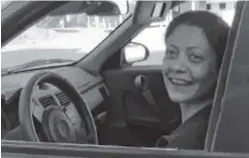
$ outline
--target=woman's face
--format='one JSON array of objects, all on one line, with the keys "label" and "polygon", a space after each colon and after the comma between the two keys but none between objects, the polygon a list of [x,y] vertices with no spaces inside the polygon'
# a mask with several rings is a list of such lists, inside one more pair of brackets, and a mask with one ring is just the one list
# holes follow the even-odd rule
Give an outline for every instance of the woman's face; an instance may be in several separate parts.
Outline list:
[{"label": "woman's face", "polygon": [[216,81],[218,76],[216,60],[216,55],[213,50],[210,46],[203,31],[199,28],[195,26],[181,25],[174,30],[166,40],[166,52],[163,61],[162,73],[163,75],[165,86],[172,101],[180,103],[185,103],[197,100],[202,97],[212,88]]}]

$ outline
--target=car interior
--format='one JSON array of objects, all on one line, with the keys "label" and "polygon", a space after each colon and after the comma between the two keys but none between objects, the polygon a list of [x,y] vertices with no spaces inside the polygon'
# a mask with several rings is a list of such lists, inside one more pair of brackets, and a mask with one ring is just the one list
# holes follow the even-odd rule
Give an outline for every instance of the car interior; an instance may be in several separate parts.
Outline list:
[{"label": "car interior", "polygon": [[[89,54],[82,59],[72,64],[66,65],[32,69],[10,73],[2,74],[1,101],[2,105],[1,109],[2,135],[2,139],[7,140],[11,140],[55,142],[64,142],[84,144],[116,145],[121,146],[135,146],[154,147],[157,140],[160,136],[169,134],[181,124],[181,112],[179,106],[170,100],[164,86],[160,66],[144,66],[132,67],[124,60],[124,47],[131,42],[132,39],[153,22],[164,20],[169,10],[184,2],[178,1],[168,1],[162,2],[142,1],[138,2],[134,13],[130,15],[127,19]],[[150,52],[144,45],[140,45],[145,49],[144,61],[149,56]],[[149,13],[159,12],[158,16]],[[38,12],[34,17],[39,16]]]}]

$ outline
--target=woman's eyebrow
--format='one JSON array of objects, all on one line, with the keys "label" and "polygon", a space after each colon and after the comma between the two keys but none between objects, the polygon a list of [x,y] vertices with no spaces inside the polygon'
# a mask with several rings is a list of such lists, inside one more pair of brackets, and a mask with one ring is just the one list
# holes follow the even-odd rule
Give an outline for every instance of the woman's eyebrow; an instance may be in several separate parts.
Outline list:
[{"label": "woman's eyebrow", "polygon": [[186,48],[189,50],[200,48],[197,46],[191,46]]},{"label": "woman's eyebrow", "polygon": [[169,43],[170,46],[177,50],[178,50],[178,47],[174,45],[170,44]]}]

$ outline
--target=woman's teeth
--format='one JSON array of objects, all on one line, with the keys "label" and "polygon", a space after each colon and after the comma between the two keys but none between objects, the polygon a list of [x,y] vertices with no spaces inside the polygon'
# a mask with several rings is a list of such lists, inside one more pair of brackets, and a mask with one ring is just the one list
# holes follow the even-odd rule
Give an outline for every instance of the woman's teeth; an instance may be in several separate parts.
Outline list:
[{"label": "woman's teeth", "polygon": [[190,85],[190,82],[184,80],[178,79],[169,78],[169,79],[172,84],[183,85]]}]

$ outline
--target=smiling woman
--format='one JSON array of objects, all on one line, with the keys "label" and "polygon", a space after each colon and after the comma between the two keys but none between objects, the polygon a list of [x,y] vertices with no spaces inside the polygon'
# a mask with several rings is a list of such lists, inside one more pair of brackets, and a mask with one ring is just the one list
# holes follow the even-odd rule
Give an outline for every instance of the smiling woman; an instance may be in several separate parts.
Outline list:
[{"label": "smiling woman", "polygon": [[[30,68],[42,66],[48,66],[52,63],[53,65],[57,64],[54,61],[59,61],[59,64],[70,61],[76,61],[82,58],[88,54],[107,37],[121,24],[122,24],[129,14],[120,15],[116,14],[106,16],[99,13],[94,14],[92,9],[91,11],[91,15],[86,14],[85,11],[73,13],[67,13],[63,10],[66,13],[59,13],[58,8],[48,15],[36,23],[2,48],[1,54],[2,60],[2,71],[10,69],[12,70],[26,68]],[[88,6],[93,8],[93,5],[88,5],[83,9],[89,12]],[[75,1],[70,3],[70,5],[80,3]],[[64,9],[70,6],[65,4],[62,9]],[[27,67],[27,63],[29,63]]]},{"label": "smiling woman", "polygon": [[182,14],[175,18],[169,25],[167,29],[165,38],[166,46],[167,47],[163,61],[162,71],[165,87],[171,100],[179,104],[180,106],[182,116],[182,124],[169,136],[164,136],[159,139],[158,146],[163,146],[190,149],[203,149],[209,115],[212,105],[213,98],[219,71],[226,45],[229,28],[228,24],[215,14],[205,11],[190,11]]}]

